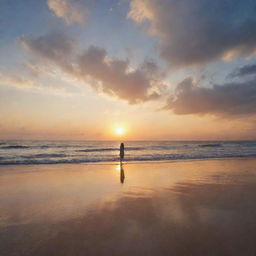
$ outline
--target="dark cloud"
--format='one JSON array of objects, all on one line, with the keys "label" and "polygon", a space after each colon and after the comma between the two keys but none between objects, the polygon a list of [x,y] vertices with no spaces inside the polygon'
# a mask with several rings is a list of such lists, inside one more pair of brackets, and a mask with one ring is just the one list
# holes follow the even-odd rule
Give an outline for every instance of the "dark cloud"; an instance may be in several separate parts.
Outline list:
[{"label": "dark cloud", "polygon": [[231,76],[236,77],[242,77],[248,75],[256,75],[256,64],[251,64],[253,65],[246,65],[238,69],[231,74]]},{"label": "dark cloud", "polygon": [[195,83],[191,77],[184,79],[177,87],[175,95],[169,98],[165,109],[170,109],[175,113],[180,115],[195,114],[203,115],[204,114],[208,114],[220,116],[251,115],[256,115],[256,79],[239,83],[228,83],[221,85],[215,85],[211,88],[206,88],[200,87]]},{"label": "dark cloud", "polygon": [[235,56],[248,56],[256,52],[256,1],[248,0],[241,1],[239,0],[159,0],[131,0],[131,10],[128,16],[138,22],[148,21],[150,33],[159,37],[159,48],[161,56],[173,67],[181,67],[206,63],[220,58],[228,60]]},{"label": "dark cloud", "polygon": [[96,90],[112,96],[114,96],[127,101],[131,104],[142,102],[155,99],[159,97],[158,89],[161,85],[160,78],[162,74],[155,63],[149,60],[144,61],[140,66],[135,69],[131,67],[129,60],[112,59],[108,58],[106,50],[95,46],[91,46],[81,53],[76,54],[74,48],[74,41],[65,35],[52,33],[47,35],[36,38],[22,38],[21,40],[23,44],[35,57],[44,59],[53,63],[62,70],[72,75],[85,81]]}]

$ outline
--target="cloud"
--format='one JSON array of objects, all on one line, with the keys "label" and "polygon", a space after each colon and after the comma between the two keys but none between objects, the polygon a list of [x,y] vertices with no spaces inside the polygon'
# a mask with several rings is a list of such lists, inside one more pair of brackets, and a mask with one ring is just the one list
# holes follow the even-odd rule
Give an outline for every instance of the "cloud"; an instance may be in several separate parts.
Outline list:
[{"label": "cloud", "polygon": [[87,8],[79,2],[75,0],[48,0],[47,4],[48,4],[49,9],[54,13],[54,15],[60,18],[64,19],[67,24],[77,23],[82,24],[85,20],[87,16]]},{"label": "cloud", "polygon": [[241,77],[249,75],[256,75],[256,64],[251,64],[253,65],[246,65],[242,67],[241,67],[233,72],[232,74],[231,72],[231,76],[236,77]]},{"label": "cloud", "polygon": [[193,65],[201,65],[208,62],[220,59],[229,60],[238,56],[249,56],[256,53],[256,2],[249,0],[240,1],[236,0],[232,1],[228,0],[164,0],[131,0],[128,17],[139,23],[147,22],[150,35],[159,36],[159,50],[160,54],[169,64],[172,67],[180,68]]},{"label": "cloud", "polygon": [[20,37],[20,41],[23,47],[33,54],[33,55],[53,62],[59,66],[66,71],[70,71],[73,69],[72,64],[72,57],[75,47],[75,41],[69,37],[62,33],[55,33],[53,32],[36,38]]},{"label": "cloud", "polygon": [[91,46],[80,55],[78,59],[79,75],[84,78],[91,78],[99,83],[92,85],[104,92],[110,95],[114,95],[122,99],[126,99],[131,104],[145,101],[157,98],[159,95],[155,92],[149,92],[150,88],[151,89],[158,84],[150,77],[155,74],[149,66],[151,63],[154,67],[154,63],[145,62],[138,68],[133,70],[129,70],[129,60],[107,59],[107,54],[105,50],[94,46]]},{"label": "cloud", "polygon": [[183,115],[192,114],[196,114],[200,115],[209,114],[219,116],[231,116],[254,115],[256,114],[256,79],[239,83],[228,83],[220,85],[215,85],[211,88],[199,87],[194,80],[190,77],[188,77],[179,84],[176,89],[175,95],[169,98],[166,105],[164,109],[172,110],[176,114]]},{"label": "cloud", "polygon": [[112,59],[108,58],[106,50],[102,48],[94,46],[91,46],[87,49],[79,53],[76,53],[74,47],[74,41],[65,35],[52,33],[36,38],[21,38],[22,45],[38,59],[42,59],[50,62],[54,64],[63,71],[68,73],[84,81],[94,89],[98,91],[127,101],[128,103],[133,104],[155,99],[159,97],[158,88],[162,86],[161,79],[162,73],[155,63],[153,61],[149,60],[144,61],[141,65],[136,68],[131,67],[129,60]]},{"label": "cloud", "polygon": [[70,87],[68,83],[62,80],[51,79],[53,78],[48,76],[46,80],[40,80],[39,77],[28,74],[18,74],[18,72],[12,72],[14,71],[11,72],[0,72],[0,86],[7,86],[16,88],[21,89],[29,89],[30,91],[50,94],[52,95],[56,95],[65,97],[77,94],[81,95],[81,91],[76,87]]},{"label": "cloud", "polygon": [[32,88],[37,87],[37,84],[33,81],[24,77],[16,76],[18,75],[4,73],[0,73],[0,84],[3,85],[7,85],[19,88]]}]

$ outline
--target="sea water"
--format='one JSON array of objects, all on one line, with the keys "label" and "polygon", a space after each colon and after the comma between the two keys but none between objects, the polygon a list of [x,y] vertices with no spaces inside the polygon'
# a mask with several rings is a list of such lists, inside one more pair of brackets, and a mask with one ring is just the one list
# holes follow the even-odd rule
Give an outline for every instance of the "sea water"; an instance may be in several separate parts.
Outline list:
[{"label": "sea water", "polygon": [[[0,165],[23,164],[46,164],[69,163],[87,163],[108,162],[119,161],[119,150],[120,142],[116,141],[15,141],[0,141]],[[224,158],[237,157],[251,157],[256,156],[256,141],[170,141],[129,141],[124,142],[125,148],[125,161],[129,162],[134,161],[158,161],[179,160],[202,159]]]}]

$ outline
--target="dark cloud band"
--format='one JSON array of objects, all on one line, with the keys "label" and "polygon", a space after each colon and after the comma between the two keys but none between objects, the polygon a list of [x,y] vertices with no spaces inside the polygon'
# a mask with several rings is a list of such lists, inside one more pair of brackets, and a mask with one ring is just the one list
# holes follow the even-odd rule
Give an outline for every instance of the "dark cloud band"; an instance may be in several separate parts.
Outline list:
[{"label": "dark cloud band", "polygon": [[246,65],[234,71],[230,76],[233,77],[241,77],[249,75],[256,75],[256,64],[251,64],[253,65]]},{"label": "dark cloud band", "polygon": [[219,85],[215,85],[211,88],[206,88],[200,87],[195,83],[191,77],[184,79],[177,87],[175,95],[169,98],[167,104],[164,108],[171,110],[175,113],[180,115],[195,114],[199,115],[210,114],[220,116],[228,116],[251,115],[256,115],[256,79],[239,83],[230,83]]}]

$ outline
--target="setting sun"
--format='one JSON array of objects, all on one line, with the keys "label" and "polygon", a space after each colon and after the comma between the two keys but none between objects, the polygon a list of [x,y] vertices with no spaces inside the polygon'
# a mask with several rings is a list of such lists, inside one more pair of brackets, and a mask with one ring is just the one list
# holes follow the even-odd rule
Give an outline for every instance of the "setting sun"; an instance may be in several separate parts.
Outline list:
[{"label": "setting sun", "polygon": [[120,126],[116,127],[114,131],[116,135],[121,136],[125,134],[125,128]]}]

